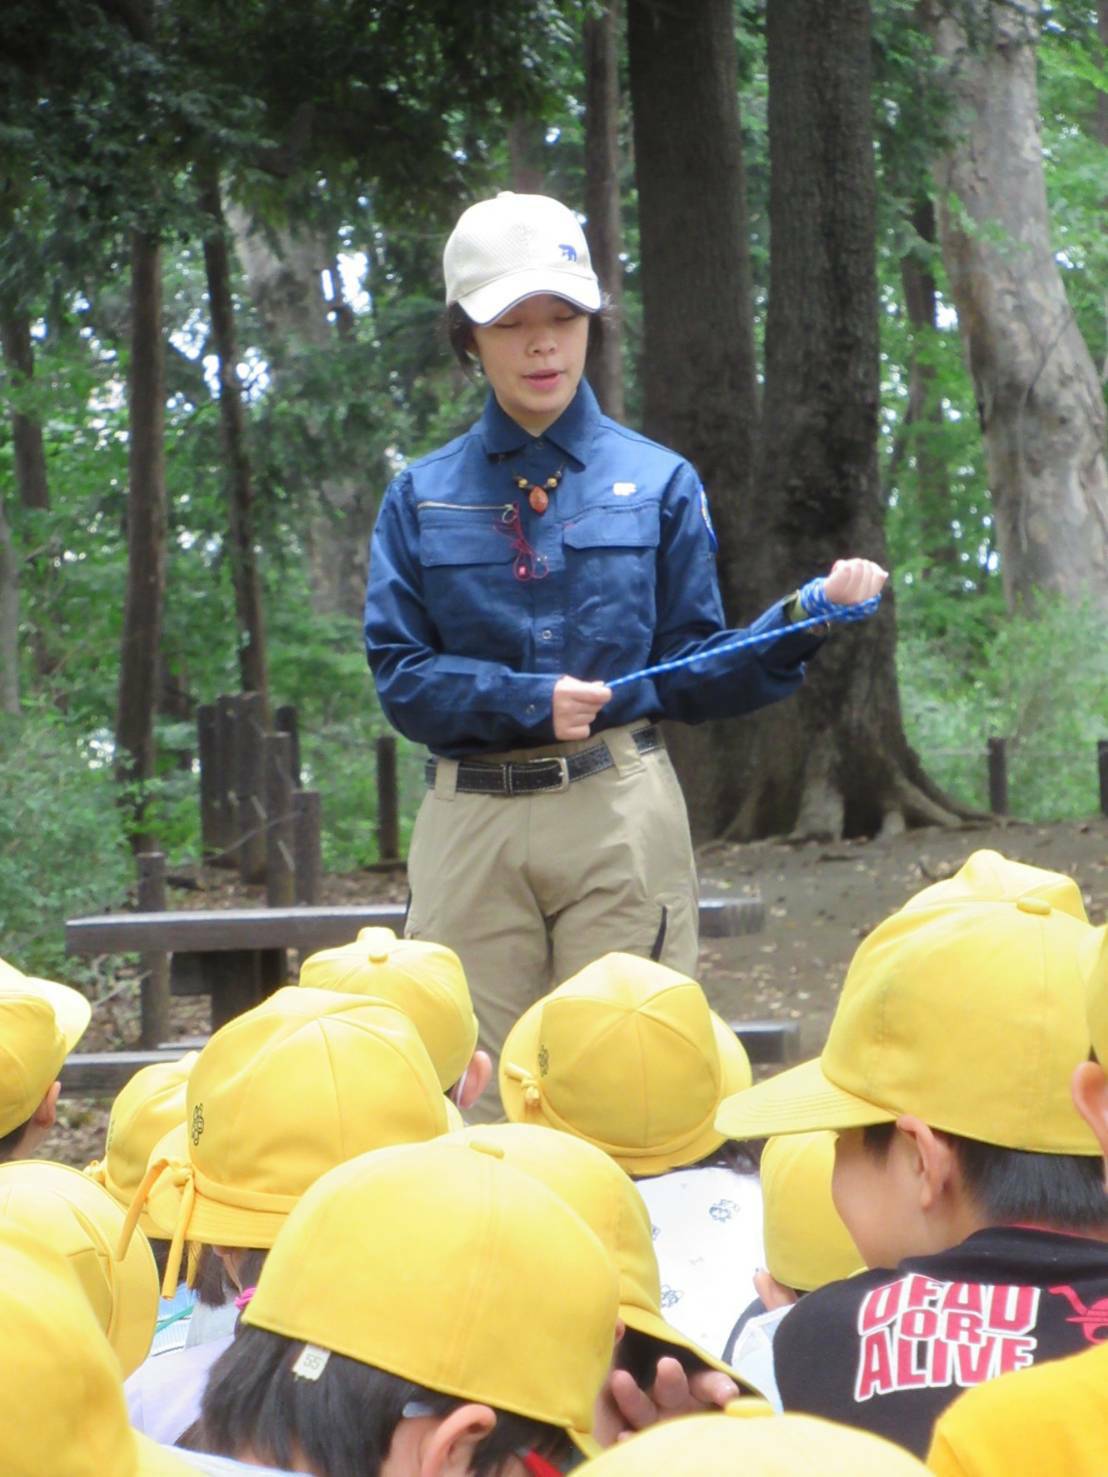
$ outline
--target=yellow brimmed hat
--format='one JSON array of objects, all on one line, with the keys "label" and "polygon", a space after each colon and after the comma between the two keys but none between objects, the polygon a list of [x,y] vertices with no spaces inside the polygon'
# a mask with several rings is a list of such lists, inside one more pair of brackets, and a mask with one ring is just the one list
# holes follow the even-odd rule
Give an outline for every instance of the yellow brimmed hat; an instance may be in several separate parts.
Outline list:
[{"label": "yellow brimmed hat", "polygon": [[0,1136],[10,1133],[30,1119],[57,1078],[63,1062],[88,1025],[92,1007],[80,992],[59,984],[27,976],[0,959]]},{"label": "yellow brimmed hat", "polygon": [[704,1477],[708,1474],[742,1473],[754,1477],[912,1477],[927,1472],[922,1463],[903,1448],[867,1432],[805,1415],[777,1415],[763,1401],[737,1400],[722,1411],[662,1422],[612,1447],[577,1470],[601,1477]]},{"label": "yellow brimmed hat", "polygon": [[1074,912],[1051,901],[1069,880],[1043,871],[1038,893],[1029,886],[1029,868],[1016,863],[1007,890],[1002,887],[1004,858],[990,862],[985,897],[978,897],[980,869],[974,856],[932,905],[914,900],[880,924],[861,945],[853,957],[822,1055],[725,1101],[715,1121],[722,1132],[736,1138],[868,1126],[912,1113],[934,1128],[998,1146],[1034,1152],[1088,1155],[1099,1153],[1095,1139],[1072,1105],[1068,1088],[1073,1066],[1089,1054],[1084,1002],[1085,958],[1094,929]]},{"label": "yellow brimmed hat", "polygon": [[509,1123],[469,1127],[449,1137],[455,1141],[497,1149],[509,1165],[539,1180],[566,1202],[596,1234],[616,1265],[620,1281],[619,1316],[627,1326],[697,1356],[704,1364],[744,1383],[732,1368],[706,1351],[667,1322],[661,1313],[661,1287],[648,1207],[631,1179],[610,1156],[582,1139],[541,1126]]},{"label": "yellow brimmed hat", "polygon": [[48,1161],[26,1160],[0,1164],[0,1219],[4,1226],[20,1226],[44,1244],[52,1247],[70,1263],[126,1377],[147,1357],[155,1328],[158,1303],[158,1276],[151,1249],[143,1236],[133,1237],[122,1258],[117,1252],[125,1213],[104,1190],[76,1169]]},{"label": "yellow brimmed hat", "polygon": [[[150,1156],[157,1144],[176,1126],[183,1125],[186,1113],[186,1082],[198,1055],[193,1051],[178,1060],[155,1064],[142,1068],[132,1076],[113,1101],[107,1129],[103,1159],[89,1163],[84,1172],[99,1183],[124,1209],[128,1208],[146,1173]],[[158,1234],[144,1211],[139,1220],[140,1227],[149,1234]]]},{"label": "yellow brimmed hat", "polygon": [[369,1149],[431,1138],[448,1130],[445,1101],[430,1059],[409,1017],[385,1002],[292,986],[284,988],[219,1030],[201,1051],[187,1081],[185,1122],[171,1131],[152,1153],[150,1166],[128,1214],[128,1233],[144,1204],[157,1233],[173,1240],[162,1287],[168,1297],[176,1285],[184,1242],[259,1248],[269,1248],[303,1192],[327,1169]]},{"label": "yellow brimmed hat", "polygon": [[8,1477],[150,1477],[184,1477],[194,1470],[171,1453],[141,1438],[129,1428],[118,1362],[89,1305],[87,1297],[68,1261],[50,1244],[6,1223],[0,1233],[0,1323],[4,1331],[0,1355],[0,1470]]},{"label": "yellow brimmed hat", "polygon": [[720,1099],[750,1086],[751,1070],[745,1051],[733,1031],[710,1010],[701,987],[691,979],[659,963],[624,953],[611,953],[590,964],[529,1008],[510,1030],[501,1053],[499,1075],[501,1097],[509,1120],[550,1126],[585,1139],[608,1152],[627,1173],[642,1178],[696,1162],[718,1147],[727,1135],[714,1125]]},{"label": "yellow brimmed hat", "polygon": [[598,1449],[591,1437],[594,1403],[610,1366],[619,1301],[617,1272],[599,1240],[574,1211],[545,1186],[506,1163],[495,1146],[443,1140],[368,1153],[329,1172],[303,1197],[266,1261],[254,1296],[243,1315],[243,1322],[339,1354],[464,1401],[470,1400],[563,1428],[587,1454]]},{"label": "yellow brimmed hat", "polygon": [[70,986],[27,975],[0,958],[0,992],[37,995],[51,1006],[60,1031],[66,1043],[66,1050],[71,1052],[84,1033],[91,1017],[91,1004],[83,994]]},{"label": "yellow brimmed hat", "polygon": [[464,970],[456,953],[440,944],[398,937],[385,926],[362,929],[353,943],[315,953],[301,964],[299,985],[382,998],[401,1008],[413,1020],[434,1064],[444,1091],[454,1087],[467,1069],[477,1044],[478,1027]]},{"label": "yellow brimmed hat", "polygon": [[831,1191],[835,1137],[831,1132],[782,1135],[768,1140],[759,1162],[763,1203],[763,1237],[767,1269],[778,1282],[797,1291],[810,1292],[830,1282],[848,1277],[865,1267],[863,1259],[833,1203]]}]

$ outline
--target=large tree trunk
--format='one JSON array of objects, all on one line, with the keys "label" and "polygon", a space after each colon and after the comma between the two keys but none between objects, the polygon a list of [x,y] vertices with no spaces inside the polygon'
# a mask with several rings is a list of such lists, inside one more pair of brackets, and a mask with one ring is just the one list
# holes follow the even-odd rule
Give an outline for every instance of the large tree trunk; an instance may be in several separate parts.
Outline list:
[{"label": "large tree trunk", "polygon": [[1103,395],[1092,359],[1076,325],[1052,254],[1042,160],[1036,82],[1037,10],[1002,0],[970,0],[958,11],[930,0],[927,13],[953,108],[949,149],[936,164],[940,238],[981,418],[1005,592],[1010,608],[1022,607],[1041,589],[1075,601],[1090,596],[1108,611],[1108,468]]},{"label": "large tree trunk", "polygon": [[261,694],[263,711],[268,718],[268,685],[264,612],[254,528],[254,500],[250,463],[246,440],[227,243],[217,171],[205,170],[200,189],[200,205],[213,222],[213,229],[204,237],[204,251],[213,339],[218,360],[221,432],[227,490],[231,565],[239,630],[239,661],[242,690]]},{"label": "large tree trunk", "polygon": [[[267,356],[275,384],[288,384],[298,355],[325,352],[337,335],[349,332],[349,308],[323,294],[322,271],[332,272],[332,293],[339,284],[333,247],[310,232],[286,229],[270,233],[256,227],[245,211],[231,203],[225,211],[249,293],[265,329]],[[369,543],[380,491],[371,478],[333,473],[322,477],[311,491],[317,509],[308,519],[307,546],[313,606],[319,613],[343,615],[360,620],[365,591]],[[330,312],[335,313],[335,327],[328,320]]]},{"label": "large tree trunk", "polygon": [[126,802],[134,816],[131,839],[135,853],[153,848],[153,837],[144,830],[143,784],[153,776],[155,757],[154,718],[158,693],[158,669],[165,586],[167,513],[164,466],[165,357],[162,323],[161,247],[154,241],[136,233],[132,240],[132,339],[129,383],[128,571],[115,733],[118,779],[128,787]]},{"label": "large tree trunk", "polygon": [[[884,563],[886,549],[876,450],[879,389],[875,230],[875,184],[870,109],[870,16],[866,0],[774,0],[767,10],[771,257],[758,503],[747,511],[748,547],[763,602],[826,570],[837,556],[863,555]],[[757,715],[738,732],[747,788],[731,833],[744,838],[783,833],[830,836],[868,834],[914,822],[953,821],[953,813],[931,789],[903,735],[894,661],[896,624],[890,598],[875,619],[831,636],[797,697]]]},{"label": "large tree trunk", "polygon": [[20,709],[19,644],[19,562],[5,510],[3,497],[0,497],[0,713],[18,716]]},{"label": "large tree trunk", "polygon": [[613,310],[591,343],[587,367],[588,377],[606,414],[620,421],[624,415],[624,397],[620,311],[622,296],[619,143],[620,101],[619,76],[619,0],[611,0],[601,16],[587,18],[584,24],[586,114],[585,119],[585,193],[586,233],[594,268]]},{"label": "large tree trunk", "polygon": [[[750,500],[757,400],[744,178],[737,96],[737,68],[731,0],[706,0],[687,8],[630,0],[627,16],[636,177],[638,191],[644,333],[644,427],[647,434],[687,455],[704,478],[720,543],[720,577],[726,611],[733,620],[758,614],[739,522],[741,504]],[[731,756],[735,725],[710,724],[696,729],[673,724],[669,739],[686,796],[694,835],[716,835],[735,810],[739,798]]]},{"label": "large tree trunk", "polygon": [[[14,409],[11,416],[16,479],[21,505],[26,508],[45,509],[49,507],[48,481],[41,423],[36,418]],[[31,383],[34,376],[34,353],[29,320],[25,313],[11,312],[0,317],[0,338],[3,348],[3,359],[14,386]]]}]

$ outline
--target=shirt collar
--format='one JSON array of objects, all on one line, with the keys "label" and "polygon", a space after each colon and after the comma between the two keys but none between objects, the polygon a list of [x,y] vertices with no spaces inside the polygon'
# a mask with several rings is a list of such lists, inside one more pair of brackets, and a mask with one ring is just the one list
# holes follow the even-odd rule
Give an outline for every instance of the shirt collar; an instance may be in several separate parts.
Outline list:
[{"label": "shirt collar", "polygon": [[[591,388],[583,378],[574,399],[558,419],[542,433],[543,438],[571,457],[580,465],[585,465],[601,418],[600,408]],[[491,456],[503,455],[522,449],[535,439],[506,414],[490,391],[478,426],[486,453]]]}]

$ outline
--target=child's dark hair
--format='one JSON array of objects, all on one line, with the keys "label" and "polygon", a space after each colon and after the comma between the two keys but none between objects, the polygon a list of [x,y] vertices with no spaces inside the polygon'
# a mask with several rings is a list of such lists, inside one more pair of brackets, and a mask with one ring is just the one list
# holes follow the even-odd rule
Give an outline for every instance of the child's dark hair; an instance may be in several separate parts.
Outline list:
[{"label": "child's dark hair", "polygon": [[[473,338],[474,323],[457,302],[447,306],[443,321],[446,335],[455,358],[468,373],[480,364]],[[614,311],[606,294],[602,298],[599,310],[589,315],[589,352],[595,352],[602,344],[605,324],[611,317]],[[576,316],[585,316],[584,310],[563,299]]]},{"label": "child's dark hair", "polygon": [[[301,1378],[291,1371],[305,1344],[262,1329],[241,1325],[233,1342],[211,1368],[199,1423],[182,1439],[196,1449],[231,1457],[247,1449],[257,1460],[292,1469],[305,1465],[329,1477],[376,1477],[387,1455],[405,1406],[414,1400],[434,1415],[445,1416],[467,1401],[434,1391],[334,1352],[318,1379]],[[495,1477],[509,1458],[520,1450],[533,1450],[555,1463],[565,1460],[573,1449],[561,1428],[498,1410],[495,1428],[476,1446],[471,1470],[475,1477]]]},{"label": "child's dark hair", "polygon": [[648,1392],[654,1382],[659,1359],[663,1357],[676,1358],[688,1375],[710,1368],[705,1361],[689,1350],[628,1326],[615,1348],[614,1361],[615,1367],[629,1372],[640,1387]]},{"label": "child's dark hair", "polygon": [[[211,1307],[221,1307],[238,1292],[226,1273],[222,1259],[212,1246],[204,1244],[199,1249],[196,1271],[192,1283],[200,1304]],[[256,1285],[268,1253],[265,1249],[246,1248],[238,1250],[238,1272],[243,1288]]]},{"label": "child's dark hair", "polygon": [[17,1156],[20,1143],[32,1119],[29,1118],[7,1133],[0,1137],[0,1163],[9,1161]]},{"label": "child's dark hair", "polygon": [[[1044,1153],[1005,1148],[933,1129],[936,1135],[951,1145],[957,1157],[967,1191],[992,1225],[1027,1223],[1077,1232],[1108,1230],[1108,1198],[1104,1191],[1102,1161],[1099,1156]],[[864,1128],[863,1147],[876,1158],[886,1158],[897,1126],[890,1122]]]}]

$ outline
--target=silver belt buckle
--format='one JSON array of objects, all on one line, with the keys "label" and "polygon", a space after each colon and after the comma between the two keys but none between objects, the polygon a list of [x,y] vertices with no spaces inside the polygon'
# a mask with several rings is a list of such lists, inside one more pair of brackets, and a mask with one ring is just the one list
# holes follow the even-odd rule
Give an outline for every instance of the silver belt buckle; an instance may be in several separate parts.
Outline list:
[{"label": "silver belt buckle", "polygon": [[562,792],[568,789],[570,784],[570,776],[568,763],[568,759],[564,756],[552,756],[555,757],[560,769],[560,783],[557,788],[558,793]]}]

